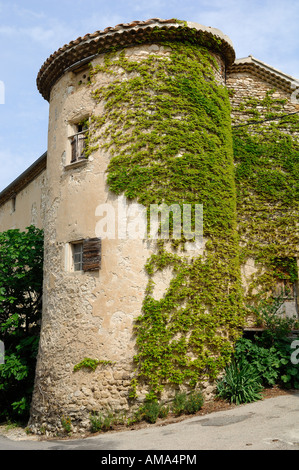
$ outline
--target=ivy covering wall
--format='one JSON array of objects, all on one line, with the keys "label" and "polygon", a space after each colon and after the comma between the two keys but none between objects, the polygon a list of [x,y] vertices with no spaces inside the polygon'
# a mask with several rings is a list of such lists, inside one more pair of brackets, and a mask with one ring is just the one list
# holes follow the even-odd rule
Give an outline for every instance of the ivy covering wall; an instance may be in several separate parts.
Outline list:
[{"label": "ivy covering wall", "polygon": [[249,281],[249,287],[246,302],[250,304],[275,292],[279,280],[284,280],[290,288],[298,279],[298,273],[297,262],[299,242],[298,218],[299,214],[299,115],[288,112],[285,108],[287,100],[275,97],[275,90],[269,90],[262,99],[248,98],[235,110],[236,121],[233,125],[234,155],[236,167],[237,200],[238,208],[238,224],[240,237],[241,257],[241,263],[245,263],[249,259],[255,260],[257,271]]},{"label": "ivy covering wall", "polygon": [[[229,360],[234,340],[238,337],[243,320],[239,264],[238,239],[236,227],[236,199],[229,97],[226,88],[214,79],[218,65],[214,56],[204,47],[186,42],[164,41],[160,42],[169,52],[165,54],[150,54],[142,60],[135,61],[126,57],[124,51],[106,55],[104,66],[96,66],[91,69],[93,99],[105,102],[105,112],[100,116],[93,116],[89,136],[89,144],[91,149],[101,140],[112,156],[108,169],[108,183],[111,191],[125,196],[149,208],[151,204],[203,204],[205,249],[203,256],[197,255],[190,259],[186,254],[184,237],[172,243],[158,239],[155,253],[145,264],[150,279],[143,303],[143,309],[135,325],[138,353],[135,358],[136,368],[136,383],[143,381],[148,384],[149,396],[156,396],[166,384],[187,384],[194,386],[202,380],[216,377]],[[173,277],[163,298],[155,300],[152,294],[152,276],[158,271],[169,267],[173,268]],[[95,75],[104,72],[114,78],[109,85],[95,89]]]},{"label": "ivy covering wall", "polygon": [[[105,102],[104,114],[92,116],[87,145],[87,155],[100,146],[110,152],[111,160],[107,170],[109,189],[149,208],[151,204],[203,204],[205,249],[202,255],[186,256],[185,239],[156,242],[156,250],[145,265],[149,278],[142,309],[135,325],[137,352],[135,359],[136,375],[133,381],[132,398],[136,393],[139,383],[147,383],[150,398],[157,396],[167,384],[196,386],[204,380],[215,379],[228,363],[236,340],[241,335],[246,315],[246,304],[254,301],[257,295],[269,296],[278,278],[297,281],[296,261],[298,242],[298,116],[284,116],[284,101],[272,98],[273,91],[268,92],[262,100],[248,98],[234,113],[249,117],[240,125],[240,121],[231,122],[231,109],[228,90],[214,78],[218,65],[210,46],[217,51],[217,41],[205,47],[191,40],[168,38],[163,34],[155,38],[167,53],[152,53],[137,61],[127,57],[124,51],[106,53],[104,65],[90,66],[91,94],[96,103]],[[169,287],[162,299],[156,300],[153,295],[153,278],[156,272],[171,267],[173,274]],[[252,278],[244,300],[239,267],[250,259],[255,260],[259,269]],[[96,89],[96,77],[99,72],[110,76],[110,84]]]}]

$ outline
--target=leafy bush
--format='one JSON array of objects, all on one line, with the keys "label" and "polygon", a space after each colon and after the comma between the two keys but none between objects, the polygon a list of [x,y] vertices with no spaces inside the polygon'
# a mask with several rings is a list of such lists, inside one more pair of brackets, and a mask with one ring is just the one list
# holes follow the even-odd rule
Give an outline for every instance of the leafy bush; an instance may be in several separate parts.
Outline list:
[{"label": "leafy bush", "polygon": [[181,392],[176,394],[173,401],[172,406],[172,410],[174,414],[179,415],[184,413],[189,414],[194,414],[202,408],[204,401],[203,395],[200,391],[196,391],[189,394],[189,395],[185,392]]},{"label": "leafy bush", "polygon": [[262,383],[265,386],[272,386],[276,384],[279,376],[279,372],[281,364],[279,353],[276,347],[272,346],[269,348],[260,345],[249,339],[242,338],[237,341],[235,348],[234,356],[236,363],[242,362],[252,366],[258,373]]},{"label": "leafy bush", "polygon": [[63,415],[61,419],[61,423],[66,433],[70,434],[72,430],[72,426],[70,417],[69,416],[65,416]]},{"label": "leafy bush", "polygon": [[111,413],[105,416],[104,415],[94,412],[90,415],[91,431],[93,433],[94,433],[102,431],[106,431],[110,430],[113,426],[114,422],[114,418],[112,414]]},{"label": "leafy bush", "polygon": [[237,363],[242,362],[252,366],[258,373],[264,386],[271,386],[278,385],[287,388],[299,388],[299,368],[291,362],[292,349],[291,345],[294,338],[291,337],[292,330],[298,327],[298,319],[285,317],[279,313],[285,300],[284,296],[279,296],[272,299],[268,299],[260,302],[256,307],[250,307],[260,323],[266,329],[259,335],[255,335],[253,339],[240,338],[235,345],[234,359]]},{"label": "leafy bush", "polygon": [[193,414],[200,410],[203,406],[204,400],[203,396],[201,392],[193,392],[188,396],[185,408],[185,412],[188,414]]},{"label": "leafy bush", "polygon": [[226,399],[232,403],[239,404],[252,402],[261,399],[261,392],[263,388],[261,381],[260,375],[256,369],[244,361],[237,362],[234,360],[225,368],[225,374],[222,379],[217,382],[217,395],[222,398]]},{"label": "leafy bush", "polygon": [[148,422],[152,423],[156,422],[158,418],[165,418],[169,412],[169,408],[161,404],[156,401],[147,401],[141,408],[140,410],[141,414],[141,418]]},{"label": "leafy bush", "polygon": [[178,415],[183,414],[186,406],[187,399],[187,395],[184,391],[183,393],[176,393],[172,404],[172,412],[176,415]]},{"label": "leafy bush", "polygon": [[287,388],[299,388],[299,367],[291,363],[291,355],[293,351],[291,345],[293,339],[288,337],[278,339],[269,347],[268,343],[269,337],[267,331],[259,337],[257,336],[252,340],[241,338],[236,344],[234,357],[237,362],[241,361],[255,368],[259,375],[264,386],[271,386],[278,385]]},{"label": "leafy bush", "polygon": [[34,380],[36,360],[39,340],[39,321],[41,317],[42,284],[43,274],[43,232],[32,226],[27,228],[26,232],[21,232],[16,229],[0,233],[0,340],[5,344],[5,361],[0,366],[0,418],[10,420],[28,420]]},{"label": "leafy bush", "polygon": [[295,317],[291,318],[285,317],[279,313],[286,299],[283,294],[282,295],[269,299],[265,299],[259,302],[257,306],[251,306],[250,309],[257,319],[257,322],[265,328],[263,335],[263,342],[265,346],[270,346],[278,340],[286,338],[292,330],[298,328],[298,319]]},{"label": "leafy bush", "polygon": [[299,389],[299,367],[291,363],[291,357],[293,350],[291,346],[293,339],[289,337],[280,339],[276,342],[275,347],[277,351],[277,355],[280,364],[279,369],[278,378],[276,384],[288,389],[292,388]]}]

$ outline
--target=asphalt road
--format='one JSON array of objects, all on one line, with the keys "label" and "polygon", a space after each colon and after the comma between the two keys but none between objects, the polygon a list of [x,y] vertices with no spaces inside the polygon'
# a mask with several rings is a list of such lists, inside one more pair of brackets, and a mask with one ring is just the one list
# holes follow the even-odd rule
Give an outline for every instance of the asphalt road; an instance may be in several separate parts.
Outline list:
[{"label": "asphalt road", "polygon": [[[41,441],[30,439],[16,441],[0,435],[0,450],[101,450],[99,459],[110,458],[120,458],[119,456],[141,455],[137,451],[143,450],[143,458],[156,452],[158,460],[161,451],[174,451],[181,456],[189,454],[189,463],[196,463],[191,461],[195,451],[212,450],[299,450],[299,392],[298,392],[244,405],[228,410],[215,412],[208,415],[191,417],[183,421],[163,426],[149,426],[143,429],[120,432],[110,432],[83,439],[55,440]],[[130,467],[134,465],[133,460],[124,462]],[[98,463],[119,463],[106,461]]]}]

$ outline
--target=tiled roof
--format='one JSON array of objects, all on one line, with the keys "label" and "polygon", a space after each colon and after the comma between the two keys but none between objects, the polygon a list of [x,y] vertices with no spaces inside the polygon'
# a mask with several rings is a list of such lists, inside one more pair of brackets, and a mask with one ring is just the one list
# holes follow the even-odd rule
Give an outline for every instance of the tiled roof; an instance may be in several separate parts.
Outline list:
[{"label": "tiled roof", "polygon": [[299,88],[299,80],[278,70],[271,66],[255,58],[251,55],[247,56],[249,57],[237,59],[230,67],[227,74],[242,72],[249,72],[273,84],[273,85],[283,89],[288,92],[292,92],[294,89]]},{"label": "tiled roof", "polygon": [[42,172],[46,169],[47,163],[47,152],[46,152],[40,157],[19,176],[3,190],[0,193],[0,206],[3,204],[22,190]]},{"label": "tiled roof", "polygon": [[[157,18],[153,18],[145,21],[134,21],[130,23],[124,23],[99,31],[80,37],[59,49],[50,56],[41,67],[37,77],[37,85],[40,92],[45,99],[49,101],[51,88],[64,72],[73,65],[82,61],[88,62],[96,55],[112,47],[120,46],[122,47],[139,44],[143,41],[148,42],[148,35],[154,28],[158,28],[162,30],[177,30],[178,37],[182,36],[185,38],[192,34],[192,39],[196,38],[200,44],[207,42],[212,37],[216,37],[219,42],[220,51],[223,55],[228,65],[232,64],[235,58],[234,50],[230,39],[219,30],[214,28],[204,26],[197,23],[189,22],[180,22],[174,19],[165,20]],[[196,35],[193,34],[195,29]]]}]

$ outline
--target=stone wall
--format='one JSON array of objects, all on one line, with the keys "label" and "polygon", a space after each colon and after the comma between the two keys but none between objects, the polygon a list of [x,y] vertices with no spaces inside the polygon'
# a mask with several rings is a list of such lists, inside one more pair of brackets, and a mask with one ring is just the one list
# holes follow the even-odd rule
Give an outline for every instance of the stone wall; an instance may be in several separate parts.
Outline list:
[{"label": "stone wall", "polygon": [[[226,84],[227,88],[231,91],[232,121],[232,125],[242,125],[250,119],[254,119],[254,115],[247,114],[239,108],[241,104],[250,99],[263,100],[268,92],[271,91],[271,99],[276,100],[285,100],[279,111],[282,115],[294,114],[299,111],[299,101],[292,99],[294,86],[286,83],[280,76],[281,72],[277,71],[277,76],[273,72],[262,70],[258,65],[245,66],[246,58],[243,65],[244,69],[239,65],[234,64],[227,75]],[[247,295],[249,286],[261,267],[255,259],[249,258],[241,268],[245,296]],[[282,313],[288,317],[298,317],[299,306],[298,297],[299,288],[298,283],[295,287],[295,298],[291,300],[286,300],[281,310]],[[268,213],[274,219],[280,217],[279,203],[277,206],[268,203],[267,209]],[[284,213],[287,217],[289,213],[293,217],[298,218],[298,209],[289,207],[284,207]],[[263,122],[263,113],[266,109],[259,105],[256,109],[262,113],[262,117],[255,118],[263,126],[268,126],[271,120]],[[256,318],[252,315],[247,318],[247,325],[252,327],[256,325]],[[252,133],[258,132],[258,127],[254,125],[250,127]],[[293,257],[298,257],[299,249],[299,245],[293,252]],[[293,138],[299,137],[299,133],[295,130],[291,134]],[[257,214],[248,212],[247,217],[255,218]],[[283,246],[285,242],[283,238],[276,241]],[[286,127],[284,132],[290,134],[290,128]],[[297,258],[298,270],[299,268],[299,259]],[[289,233],[290,238],[293,234]],[[256,289],[254,293],[259,292]]]},{"label": "stone wall", "polygon": [[[90,413],[103,411],[128,412],[131,405],[129,397],[134,369],[133,357],[135,353],[134,321],[141,312],[148,278],[144,268],[146,261],[153,252],[152,242],[145,240],[122,240],[103,238],[102,243],[101,266],[99,271],[87,273],[70,271],[67,263],[69,244],[76,241],[97,236],[97,207],[102,204],[110,204],[117,214],[119,199],[109,191],[106,181],[106,172],[110,157],[109,152],[99,148],[86,160],[72,164],[69,137],[72,133],[74,124],[89,116],[100,115],[103,110],[103,103],[96,104],[91,97],[91,90],[105,85],[119,77],[100,72],[95,75],[95,82],[90,86],[87,67],[81,70],[65,73],[51,90],[49,121],[47,205],[45,220],[45,263],[43,311],[41,336],[30,424],[32,430],[39,433],[43,429],[54,434],[61,426],[61,417],[66,416],[71,417],[74,429],[88,428]],[[131,60],[141,60],[153,53],[168,57],[169,51],[165,47],[153,44],[146,46],[137,46],[126,49],[126,56]],[[74,366],[85,358],[97,359],[100,363],[93,372],[85,367],[74,372]],[[219,56],[214,55],[220,65],[217,80],[224,80],[224,65]],[[104,64],[104,54],[92,60],[93,67]],[[146,390],[140,389],[140,401],[144,398]],[[126,76],[120,75],[120,80],[126,80]]]},{"label": "stone wall", "polygon": [[294,112],[299,109],[299,103],[297,104],[291,102],[291,93],[272,82],[270,77],[267,79],[259,77],[258,75],[247,70],[243,72],[239,71],[235,72],[232,70],[228,75],[226,81],[226,85],[228,89],[233,90],[230,101],[232,106],[232,118],[238,117],[234,113],[234,108],[238,107],[245,99],[250,97],[260,99],[264,98],[267,91],[275,89],[275,92],[272,96],[279,99],[286,99],[287,101],[285,108],[286,113]]},{"label": "stone wall", "polygon": [[[111,158],[110,152],[100,147],[87,158],[71,163],[72,147],[70,137],[74,134],[76,125],[89,116],[100,116],[104,109],[104,103],[94,101],[90,91],[107,85],[116,79],[127,80],[128,76],[121,74],[119,69],[113,76],[101,71],[94,75],[95,82],[91,84],[88,63],[81,64],[75,50],[79,42],[72,44],[73,50],[62,49],[52,64],[47,62],[42,72],[47,75],[47,67],[53,66],[52,87],[45,81],[43,93],[50,100],[47,169],[18,194],[15,214],[11,213],[11,199],[0,208],[0,222],[2,230],[15,227],[24,228],[31,223],[45,228],[44,290],[42,327],[30,423],[31,430],[38,433],[45,432],[53,435],[63,427],[62,418],[71,418],[73,431],[89,429],[91,412],[131,413],[134,408],[130,399],[131,381],[134,376],[135,365],[133,359],[136,352],[134,321],[140,315],[148,281],[148,276],[144,268],[146,262],[155,249],[153,243],[147,240],[102,238],[100,269],[91,272],[74,271],[70,263],[72,244],[98,236],[97,228],[100,221],[99,208],[106,204],[118,214],[120,199],[110,191],[107,182],[107,168]],[[219,66],[214,72],[218,82],[234,90],[231,100],[233,118],[245,116],[235,114],[234,108],[249,96],[262,98],[269,89],[273,88],[271,81],[248,71],[228,71],[226,62],[220,53],[212,52]],[[125,54],[128,59],[139,61],[154,53],[169,58],[169,49],[158,44],[138,45],[127,47]],[[155,301],[161,299],[172,277],[172,269],[166,269],[154,277],[156,284],[153,294]],[[242,268],[242,273],[245,292],[249,277],[256,273],[255,259],[249,259]],[[86,357],[99,362],[94,370],[87,367],[76,368]],[[105,53],[92,58],[92,67],[105,65]],[[135,407],[139,406],[148,390],[141,385],[139,389],[139,399],[133,403]],[[285,89],[277,87],[275,97],[289,99],[290,93]],[[77,66],[62,72],[64,64],[70,67],[72,54],[78,61]],[[174,390],[166,385],[163,398],[167,400],[173,396]],[[298,111],[298,105],[288,102],[285,107],[286,112]],[[214,389],[208,383],[202,384],[208,397]],[[84,48],[95,38],[83,38]],[[132,204],[127,202],[127,209]]]},{"label": "stone wall", "polygon": [[16,187],[16,191],[10,196],[5,198],[5,202],[0,205],[0,223],[1,231],[5,231],[11,229],[17,229],[24,231],[28,226],[33,225],[39,228],[43,228],[44,211],[45,209],[44,193],[46,185],[46,170],[44,170],[23,188],[19,190]]}]

